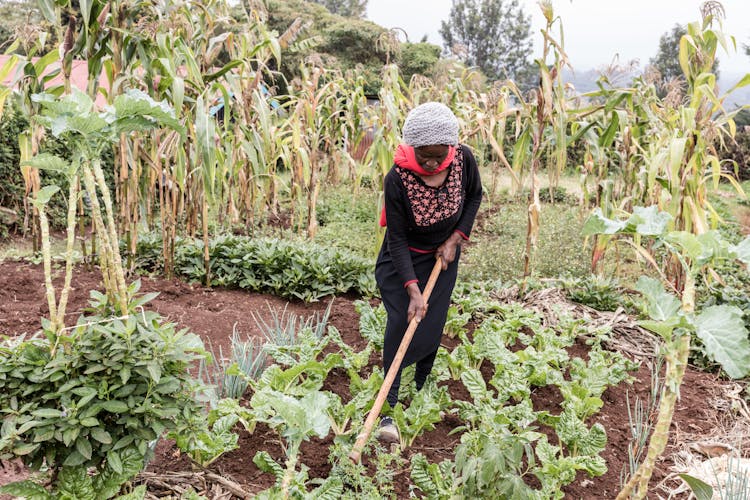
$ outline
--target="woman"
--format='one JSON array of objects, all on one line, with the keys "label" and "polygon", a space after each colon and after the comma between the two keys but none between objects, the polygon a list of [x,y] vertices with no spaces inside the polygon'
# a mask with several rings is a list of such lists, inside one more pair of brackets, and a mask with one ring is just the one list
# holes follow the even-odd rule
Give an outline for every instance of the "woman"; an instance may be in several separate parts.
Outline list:
[{"label": "woman", "polygon": [[[455,116],[447,106],[435,101],[416,106],[408,115],[403,126],[403,144],[398,146],[394,159],[394,165],[384,180],[384,209],[380,223],[388,228],[376,263],[376,279],[387,314],[383,356],[384,371],[388,371],[410,321],[414,316],[419,324],[401,367],[416,363],[415,381],[417,390],[421,389],[432,368],[440,342],[456,278],[458,260],[462,243],[468,240],[481,201],[482,189],[477,164],[469,148],[458,143],[459,124]],[[429,312],[422,293],[438,255],[442,260],[442,269],[429,301]],[[398,442],[398,430],[389,417],[383,417],[377,437],[385,442]],[[392,408],[397,404],[401,373],[400,369],[386,399]]]}]

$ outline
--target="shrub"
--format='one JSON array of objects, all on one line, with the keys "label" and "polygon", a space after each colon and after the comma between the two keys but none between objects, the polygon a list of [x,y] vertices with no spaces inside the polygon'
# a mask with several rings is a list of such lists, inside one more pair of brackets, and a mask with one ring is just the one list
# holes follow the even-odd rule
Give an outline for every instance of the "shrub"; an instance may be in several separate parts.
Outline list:
[{"label": "shrub", "polygon": [[[294,242],[271,238],[256,238],[229,235],[217,237],[209,243],[211,283],[218,286],[237,287],[253,291],[271,293],[284,298],[296,298],[308,302],[316,301],[325,296],[353,292],[371,296],[375,290],[372,262],[361,258],[346,255],[339,251],[306,242]],[[175,263],[176,272],[190,281],[200,282],[205,280],[203,241],[182,239],[176,242]],[[161,260],[160,247],[153,238],[145,238],[143,246],[139,242],[137,262],[150,264]],[[148,272],[154,269],[144,268]]]},{"label": "shrub", "polygon": [[[87,493],[93,489],[98,498],[110,498],[117,493],[122,485],[141,470],[150,444],[165,432],[175,428],[180,420],[200,411],[194,392],[194,383],[188,372],[189,365],[203,353],[203,346],[198,336],[175,330],[174,324],[166,323],[154,312],[137,310],[149,297],[129,301],[132,315],[112,318],[110,306],[103,294],[93,291],[91,295],[95,315],[81,316],[69,335],[57,337],[47,330],[43,332],[47,338],[34,338],[24,341],[7,341],[0,348],[0,407],[4,416],[0,445],[0,459],[20,457],[35,471],[44,465],[52,471],[52,488],[68,493],[67,498],[95,498]],[[4,492],[25,497],[34,491],[43,497],[41,486],[28,481],[3,488]],[[93,476],[86,473],[90,469],[97,471]]]}]

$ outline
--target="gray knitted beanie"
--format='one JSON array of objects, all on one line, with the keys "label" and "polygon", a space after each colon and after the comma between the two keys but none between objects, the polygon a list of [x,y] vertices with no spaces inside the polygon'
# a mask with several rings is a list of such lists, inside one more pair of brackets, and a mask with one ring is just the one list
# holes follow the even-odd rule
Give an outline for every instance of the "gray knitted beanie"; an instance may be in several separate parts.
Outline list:
[{"label": "gray knitted beanie", "polygon": [[436,102],[428,102],[418,106],[410,111],[403,125],[403,140],[408,146],[417,147],[432,145],[445,145],[454,146],[458,144],[459,123],[456,117],[446,105]]}]

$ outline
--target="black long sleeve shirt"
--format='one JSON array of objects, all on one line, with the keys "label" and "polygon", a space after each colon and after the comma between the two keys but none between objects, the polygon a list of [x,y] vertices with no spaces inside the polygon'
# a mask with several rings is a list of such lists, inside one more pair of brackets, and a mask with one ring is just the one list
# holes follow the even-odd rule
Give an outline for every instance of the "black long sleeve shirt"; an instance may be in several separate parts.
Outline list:
[{"label": "black long sleeve shirt", "polygon": [[433,252],[455,232],[459,232],[464,239],[469,238],[482,197],[482,186],[476,161],[470,149],[464,145],[458,145],[453,163],[448,167],[449,172],[443,184],[438,187],[428,186],[416,173],[395,164],[384,179],[384,192],[387,229],[383,250],[388,252],[396,269],[405,285],[417,279],[411,261],[410,251],[424,253]]}]

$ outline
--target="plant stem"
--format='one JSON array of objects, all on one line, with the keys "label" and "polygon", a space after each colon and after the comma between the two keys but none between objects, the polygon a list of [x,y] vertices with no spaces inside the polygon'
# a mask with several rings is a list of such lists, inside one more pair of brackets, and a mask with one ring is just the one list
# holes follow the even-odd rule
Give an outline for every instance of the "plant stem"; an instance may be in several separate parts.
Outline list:
[{"label": "plant stem", "polygon": [[65,259],[66,263],[64,284],[61,293],[57,311],[57,319],[56,323],[60,328],[64,328],[64,318],[69,294],[72,275],[72,268],[73,252],[75,243],[76,215],[79,186],[79,178],[77,174],[70,182],[68,201],[67,226],[67,238]]},{"label": "plant stem", "polygon": [[39,224],[41,232],[41,247],[43,258],[43,263],[44,269],[46,294],[49,310],[49,315],[52,326],[52,332],[58,332],[56,306],[56,300],[54,287],[52,281],[51,272],[51,249],[49,231],[49,225],[47,217],[43,207],[39,207],[37,211],[39,219]]},{"label": "plant stem", "polygon": [[97,183],[102,194],[106,212],[108,236],[110,240],[111,252],[110,258],[113,265],[113,271],[115,279],[116,291],[121,314],[127,314],[127,288],[125,280],[119,248],[119,240],[114,218],[114,212],[109,191],[105,181],[103,172],[101,168],[101,163],[99,159],[95,159],[91,163]]},{"label": "plant stem", "polygon": [[99,260],[105,290],[114,303],[115,297],[113,294],[117,291],[114,289],[116,281],[112,273],[109,257],[112,253],[102,217],[101,213],[101,209],[96,191],[96,185],[89,165],[82,165],[81,169],[83,173],[84,182],[91,204],[91,210],[93,225],[95,229],[95,236],[92,240],[92,243],[98,240],[100,249]]},{"label": "plant stem", "polygon": [[[648,484],[657,460],[664,450],[668,441],[669,432],[676,402],[679,395],[679,388],[683,379],[687,365],[690,348],[691,332],[685,331],[669,348],[670,352],[666,356],[667,363],[665,381],[662,391],[658,415],[650,441],[646,458],[635,473],[617,496],[617,500],[625,500],[633,496],[638,500],[645,498],[648,492]],[[695,282],[693,276],[688,272],[684,275],[685,283],[682,299],[682,309],[687,313],[694,312],[695,294]]]}]

